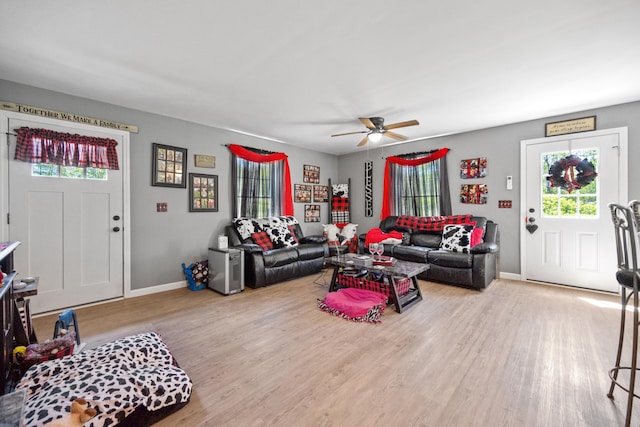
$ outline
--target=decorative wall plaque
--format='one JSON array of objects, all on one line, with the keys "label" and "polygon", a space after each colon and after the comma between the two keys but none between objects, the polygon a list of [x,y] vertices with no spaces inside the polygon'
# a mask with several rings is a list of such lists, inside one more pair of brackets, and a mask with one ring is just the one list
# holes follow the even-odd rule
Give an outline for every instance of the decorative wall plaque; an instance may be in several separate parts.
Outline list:
[{"label": "decorative wall plaque", "polygon": [[365,217],[373,217],[373,202],[372,181],[373,161],[365,161],[365,186],[364,184],[365,191]]}]

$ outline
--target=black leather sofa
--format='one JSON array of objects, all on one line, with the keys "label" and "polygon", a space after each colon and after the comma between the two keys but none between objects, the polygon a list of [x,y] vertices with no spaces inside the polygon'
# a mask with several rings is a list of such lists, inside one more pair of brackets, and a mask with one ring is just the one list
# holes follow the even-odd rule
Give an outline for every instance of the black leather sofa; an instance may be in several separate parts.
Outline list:
[{"label": "black leather sofa", "polygon": [[[385,254],[401,260],[426,263],[430,263],[430,269],[418,276],[421,279],[479,289],[487,288],[498,275],[499,235],[499,229],[497,224],[483,217],[471,216],[471,221],[476,222],[476,227],[484,228],[483,242],[471,248],[469,253],[454,252],[440,249],[440,243],[442,239],[442,231],[432,231],[414,230],[396,225],[397,216],[390,216],[381,221],[379,229],[388,234],[391,230],[403,232],[404,236],[403,243],[395,245],[385,244]],[[366,234],[360,234],[359,251],[363,253],[368,253],[364,245]]]},{"label": "black leather sofa", "polygon": [[263,251],[259,245],[254,243],[251,238],[243,239],[233,225],[226,226],[225,230],[229,240],[229,246],[242,249],[245,257],[245,285],[254,288],[262,287],[294,278],[316,273],[322,269],[325,257],[330,256],[326,236],[304,236],[299,224],[294,224],[293,229],[299,242],[298,246],[274,249]]}]

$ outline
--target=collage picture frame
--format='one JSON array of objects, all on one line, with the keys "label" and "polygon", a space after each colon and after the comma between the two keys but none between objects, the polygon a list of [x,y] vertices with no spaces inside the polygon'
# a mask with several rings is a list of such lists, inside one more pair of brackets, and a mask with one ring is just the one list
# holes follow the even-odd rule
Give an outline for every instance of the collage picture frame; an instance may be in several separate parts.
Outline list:
[{"label": "collage picture frame", "polygon": [[186,181],[185,177],[187,172],[187,149],[178,147],[156,143],[152,143],[152,186],[158,186],[180,188],[186,188]]},{"label": "collage picture frame", "polygon": [[218,212],[218,176],[194,173],[189,173],[189,212]]}]

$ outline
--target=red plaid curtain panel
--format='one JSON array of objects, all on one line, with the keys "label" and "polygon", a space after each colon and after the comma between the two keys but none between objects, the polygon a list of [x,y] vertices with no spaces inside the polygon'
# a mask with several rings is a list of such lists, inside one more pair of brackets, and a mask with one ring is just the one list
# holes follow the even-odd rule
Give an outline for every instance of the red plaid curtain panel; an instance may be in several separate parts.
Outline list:
[{"label": "red plaid curtain panel", "polygon": [[434,231],[442,231],[445,225],[454,224],[465,224],[471,222],[471,214],[465,215],[440,216],[430,217],[404,216],[398,216],[396,223],[399,226],[408,228],[413,230]]},{"label": "red plaid curtain panel", "polygon": [[119,170],[118,158],[116,148],[118,143],[114,139],[102,138],[58,132],[45,129],[35,129],[23,127],[17,130],[18,135],[15,156],[16,160],[32,163],[43,163],[64,166],[86,167]]}]

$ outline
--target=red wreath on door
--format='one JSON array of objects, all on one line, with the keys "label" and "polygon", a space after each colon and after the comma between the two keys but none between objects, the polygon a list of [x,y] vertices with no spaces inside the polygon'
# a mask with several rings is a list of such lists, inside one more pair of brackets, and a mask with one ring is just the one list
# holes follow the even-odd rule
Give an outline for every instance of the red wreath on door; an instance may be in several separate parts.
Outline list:
[{"label": "red wreath on door", "polygon": [[549,174],[546,178],[550,187],[558,187],[566,189],[570,193],[574,190],[579,189],[591,183],[598,175],[592,162],[585,158],[583,159],[575,155],[570,155],[553,163],[549,169]]}]

